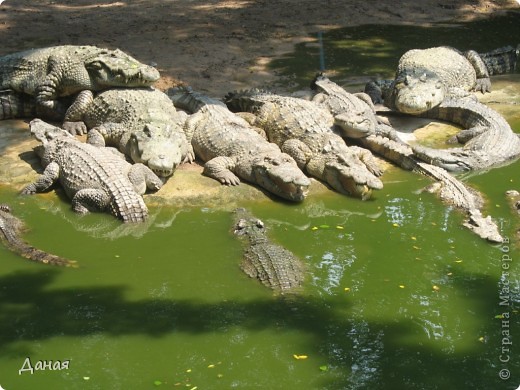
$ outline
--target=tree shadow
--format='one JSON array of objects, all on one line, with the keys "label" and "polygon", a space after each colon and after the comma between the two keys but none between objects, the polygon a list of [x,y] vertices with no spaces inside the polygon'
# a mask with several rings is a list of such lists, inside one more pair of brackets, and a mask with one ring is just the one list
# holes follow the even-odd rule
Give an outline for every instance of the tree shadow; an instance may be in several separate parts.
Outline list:
[{"label": "tree shadow", "polygon": [[[463,51],[472,49],[482,53],[507,45],[517,46],[516,37],[520,36],[520,13],[511,12],[506,14],[476,21],[449,25],[440,23],[427,26],[421,25],[387,25],[381,24],[342,28],[323,32],[323,47],[325,70],[339,78],[362,82],[372,78],[393,78],[399,59],[404,52],[413,48],[421,49],[438,46],[451,46]],[[304,42],[296,45],[293,52],[272,61],[270,67],[279,71],[300,88],[306,87],[319,69],[320,61],[320,49],[316,42]]]},{"label": "tree shadow", "polygon": [[[174,333],[200,334],[225,332],[237,326],[251,332],[267,329],[296,329],[312,336],[307,350],[311,354],[324,356],[332,368],[339,370],[342,374],[329,380],[327,389],[364,388],[378,389],[401,388],[442,389],[451,388],[470,389],[507,388],[497,375],[500,368],[501,326],[499,320],[489,320],[502,310],[489,296],[490,292],[497,291],[497,280],[489,276],[461,274],[454,280],[454,286],[467,300],[467,310],[473,311],[482,319],[478,325],[479,331],[491,347],[487,348],[476,340],[474,346],[458,351],[452,346],[442,348],[434,343],[415,343],[406,341],[409,337],[422,332],[416,318],[384,322],[353,318],[349,314],[349,305],[342,299],[332,297],[318,298],[300,295],[260,299],[245,302],[229,301],[210,303],[186,299],[149,299],[130,301],[124,298],[126,288],[122,286],[56,289],[49,288],[60,270],[14,272],[0,278],[0,347],[5,354],[26,356],[30,351],[20,351],[15,344],[19,342],[35,342],[54,337],[81,337],[94,334],[103,334],[115,336],[142,334],[152,337],[159,337]],[[513,374],[520,365],[518,360],[508,363]],[[456,333],[462,337],[465,331],[464,324],[457,324]],[[512,378],[510,384],[518,378]]]}]

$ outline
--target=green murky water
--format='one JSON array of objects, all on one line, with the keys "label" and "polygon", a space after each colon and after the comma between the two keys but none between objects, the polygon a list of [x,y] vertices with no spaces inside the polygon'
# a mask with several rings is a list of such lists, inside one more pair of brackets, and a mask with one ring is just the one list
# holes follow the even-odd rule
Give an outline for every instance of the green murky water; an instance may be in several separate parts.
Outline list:
[{"label": "green murky water", "polygon": [[[240,272],[241,246],[230,234],[231,214],[210,208],[151,208],[150,224],[131,230],[106,215],[74,216],[67,201],[47,196],[20,198],[10,189],[0,188],[0,202],[10,202],[14,212],[32,228],[25,238],[35,246],[79,261],[79,269],[56,269],[30,263],[0,248],[0,385],[7,389],[233,389],[515,389],[520,383],[519,305],[520,301],[520,253],[510,243],[500,247],[485,243],[460,225],[462,216],[431,195],[415,193],[429,181],[412,173],[391,169],[384,175],[385,187],[371,201],[363,202],[333,193],[310,198],[300,205],[267,202],[243,204],[271,227],[271,237],[301,257],[307,268],[306,288],[296,296],[279,297]],[[488,196],[488,212],[501,223],[503,235],[512,239],[519,219],[509,211],[503,192],[519,186],[519,162],[466,179]],[[367,54],[366,63],[377,64],[384,55],[394,62],[404,45],[400,27],[379,27],[393,46],[381,55]],[[375,26],[335,32],[325,38],[329,45],[350,45],[359,33],[369,37]],[[69,369],[18,373],[28,356],[35,367],[38,361],[69,361]],[[449,37],[481,25],[460,26],[455,33],[433,36],[431,43],[453,44]],[[342,75],[358,74],[351,69],[364,69],[362,62],[359,68],[339,69]],[[518,116],[512,115],[512,125],[520,132]],[[381,73],[390,74],[392,65],[383,64]],[[504,261],[504,250],[508,250],[512,261]],[[420,29],[416,36],[434,35]],[[508,381],[498,377],[511,372]]]}]

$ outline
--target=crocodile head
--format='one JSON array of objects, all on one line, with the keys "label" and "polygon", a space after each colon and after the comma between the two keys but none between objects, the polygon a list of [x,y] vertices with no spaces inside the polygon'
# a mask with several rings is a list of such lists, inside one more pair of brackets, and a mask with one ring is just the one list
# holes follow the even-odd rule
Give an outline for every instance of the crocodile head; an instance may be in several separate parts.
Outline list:
[{"label": "crocodile head", "polygon": [[156,175],[163,177],[167,177],[172,175],[178,166],[188,154],[188,143],[184,134],[185,133],[173,131],[171,125],[165,125],[155,126],[147,123],[142,131],[132,132],[128,145],[130,156],[134,162],[146,164]]},{"label": "crocodile head", "polygon": [[67,131],[47,123],[39,119],[35,119],[30,122],[30,129],[31,133],[41,144],[33,148],[34,151],[41,160],[42,165],[46,167],[50,162],[54,160],[54,156],[58,149],[58,145],[55,141],[59,139],[65,142],[76,142],[76,138]]},{"label": "crocodile head", "polygon": [[[378,190],[383,188],[383,184],[380,179],[370,172],[365,164],[355,156],[338,154],[332,158],[328,158],[325,162],[321,161],[317,162],[322,168],[321,176],[324,181],[337,191],[341,193],[365,200],[369,199],[372,195],[372,190]],[[308,163],[308,169],[312,169],[312,165],[317,163],[315,160]]]},{"label": "crocodile head", "polygon": [[233,233],[238,236],[244,236],[248,235],[253,236],[261,236],[265,235],[265,224],[261,220],[254,217],[246,210],[242,208],[237,208],[239,209],[234,210],[234,215],[235,223]]},{"label": "crocodile head", "polygon": [[270,152],[261,154],[253,153],[248,160],[238,165],[237,169],[241,174],[268,191],[282,198],[293,201],[302,201],[306,196],[310,185],[310,181],[300,169],[292,157],[278,150],[271,150]]},{"label": "crocodile head", "polygon": [[335,125],[340,127],[344,136],[351,138],[363,138],[375,133],[376,130],[377,120],[374,113],[366,103],[366,110],[362,109],[356,110],[349,112],[347,111],[337,115],[334,117]]},{"label": "crocodile head", "polygon": [[420,114],[438,105],[444,100],[446,93],[444,85],[437,75],[431,71],[423,70],[416,70],[405,74],[399,75],[394,82],[394,88],[392,92],[394,98],[393,103],[396,109],[400,112],[415,115]]},{"label": "crocodile head", "polygon": [[377,121],[374,110],[367,102],[371,98],[366,94],[366,101],[360,99],[360,94],[353,94],[348,92],[343,88],[332,81],[322,73],[318,73],[311,83],[311,89],[318,94],[324,94],[329,102],[330,107],[336,107],[331,110],[334,115],[335,125],[341,128],[343,135],[350,138],[363,138],[375,133],[376,129]]},{"label": "crocodile head", "polygon": [[85,61],[85,66],[93,83],[98,89],[102,89],[110,87],[141,87],[150,86],[159,79],[160,75],[157,69],[151,66],[142,63],[118,49],[114,50],[103,49],[94,56]]}]

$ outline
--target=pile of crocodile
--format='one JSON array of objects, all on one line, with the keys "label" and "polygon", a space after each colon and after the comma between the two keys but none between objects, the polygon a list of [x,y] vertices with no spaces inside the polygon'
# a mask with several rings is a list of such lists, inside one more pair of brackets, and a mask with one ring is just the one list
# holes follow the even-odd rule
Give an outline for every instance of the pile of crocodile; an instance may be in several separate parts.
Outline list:
[{"label": "pile of crocodile", "polygon": [[[164,93],[152,87],[160,72],[119,50],[102,49],[94,46],[58,46],[25,51],[0,57],[0,119],[21,118],[40,118],[61,124],[61,129],[39,119],[30,122],[31,134],[43,144],[34,149],[40,157],[44,170],[39,179],[23,188],[22,195],[46,191],[57,181],[71,200],[73,210],[79,213],[106,211],[125,222],[144,222],[149,214],[142,196],[147,190],[158,191],[165,180],[175,180],[172,176],[179,165],[199,159],[204,163],[203,174],[225,185],[234,186],[246,181],[277,197],[293,202],[304,202],[313,177],[339,193],[366,200],[383,187],[382,172],[377,155],[401,167],[427,176],[435,182],[427,190],[437,193],[443,201],[463,210],[468,215],[464,225],[492,243],[503,240],[493,219],[482,216],[483,198],[449,172],[479,171],[508,163],[520,155],[520,139],[501,115],[476,99],[473,91],[488,92],[491,87],[490,76],[515,70],[520,48],[505,47],[487,53],[463,52],[447,47],[408,51],[400,59],[395,79],[368,82],[363,93],[350,93],[320,73],[311,83],[310,99],[281,95],[271,91],[255,89],[230,92],[221,99],[215,99],[186,87],[175,87]],[[237,212],[235,233],[249,238],[243,270],[272,288],[283,290],[302,284],[303,268],[296,258],[267,240],[263,224],[242,210]],[[406,143],[381,115],[417,116],[456,123],[464,128],[451,140],[461,146],[442,150]],[[2,231],[10,226],[3,210]],[[79,141],[74,135],[88,134],[86,142]]]}]

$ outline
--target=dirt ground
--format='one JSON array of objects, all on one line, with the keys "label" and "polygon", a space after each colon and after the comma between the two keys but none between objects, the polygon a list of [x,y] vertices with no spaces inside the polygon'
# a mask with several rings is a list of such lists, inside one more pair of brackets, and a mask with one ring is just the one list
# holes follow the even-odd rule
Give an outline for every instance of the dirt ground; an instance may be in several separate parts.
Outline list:
[{"label": "dirt ground", "polygon": [[69,0],[0,0],[0,55],[31,48],[65,44],[88,44],[125,50],[143,62],[155,64],[163,76],[157,86],[161,89],[169,88],[177,79],[213,96],[221,96],[229,90],[269,85],[276,82],[278,76],[266,67],[271,60],[291,50],[295,43],[314,39],[317,31],[366,24],[411,24],[426,25],[430,22],[471,20],[514,9],[520,9],[520,2],[516,0],[465,0],[380,0],[376,1],[354,0],[134,0],[119,1]]},{"label": "dirt ground", "polygon": [[[381,0],[377,1],[355,0],[223,0],[135,0],[104,2],[89,0],[0,0],[0,55],[32,48],[66,44],[87,44],[124,50],[143,62],[155,64],[162,76],[156,87],[164,90],[180,81],[214,97],[220,97],[230,90],[282,84],[281,76],[269,68],[270,61],[292,52],[296,43],[313,41],[317,31],[367,24],[405,24],[426,26],[433,22],[453,22],[476,19],[520,8],[518,1],[404,0]],[[248,199],[267,199],[257,187],[244,185],[227,188],[201,174],[201,164],[184,164],[176,171],[174,180],[168,180],[159,194],[147,196],[147,203],[170,201],[177,206],[200,204],[217,204],[235,207],[235,203]],[[27,121],[23,120],[2,121],[0,135],[0,186],[7,185],[19,189],[36,179],[40,164],[31,149],[39,143],[30,137]],[[326,191],[326,187],[313,180],[311,192]]]}]

